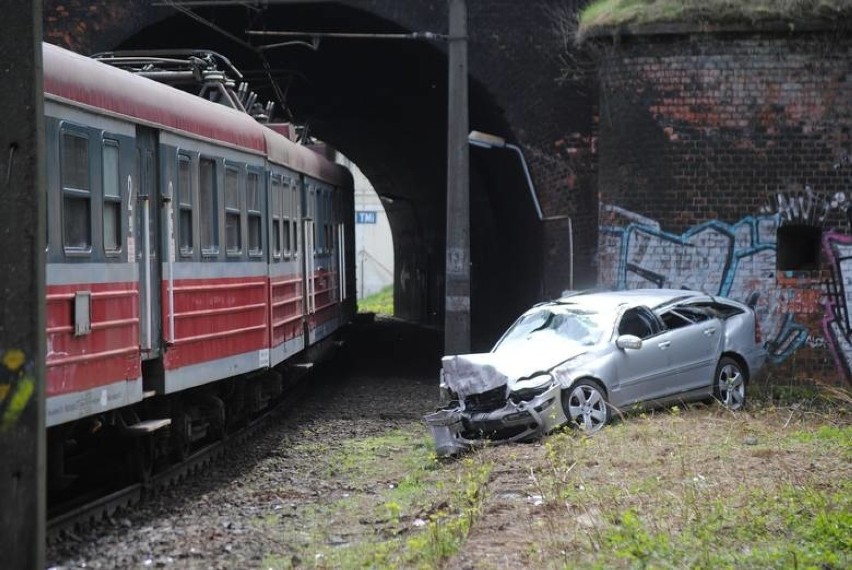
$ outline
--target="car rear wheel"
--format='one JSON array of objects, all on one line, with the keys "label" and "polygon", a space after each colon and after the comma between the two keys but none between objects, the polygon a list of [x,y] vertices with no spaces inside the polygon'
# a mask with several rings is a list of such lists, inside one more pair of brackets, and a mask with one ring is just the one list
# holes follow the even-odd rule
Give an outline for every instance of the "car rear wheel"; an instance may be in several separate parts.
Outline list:
[{"label": "car rear wheel", "polygon": [[740,364],[735,360],[729,357],[722,357],[717,366],[714,381],[714,397],[720,401],[726,408],[733,410],[738,410],[744,407],[745,401],[745,389],[746,381],[745,374]]},{"label": "car rear wheel", "polygon": [[579,429],[588,433],[594,433],[603,428],[610,421],[610,411],[604,390],[598,382],[591,380],[580,380],[570,388],[562,392],[562,403],[565,414],[571,424]]}]

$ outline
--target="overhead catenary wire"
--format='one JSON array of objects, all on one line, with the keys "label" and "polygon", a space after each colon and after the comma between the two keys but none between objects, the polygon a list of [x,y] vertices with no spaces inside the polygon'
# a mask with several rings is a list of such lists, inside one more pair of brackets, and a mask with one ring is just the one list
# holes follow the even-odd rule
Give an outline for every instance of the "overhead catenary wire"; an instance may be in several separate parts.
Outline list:
[{"label": "overhead catenary wire", "polygon": [[373,33],[351,32],[323,32],[289,31],[246,30],[246,35],[253,36],[286,37],[309,37],[317,39],[324,38],[365,39],[415,40],[445,40],[450,39],[448,35],[427,31],[420,31],[405,33]]}]

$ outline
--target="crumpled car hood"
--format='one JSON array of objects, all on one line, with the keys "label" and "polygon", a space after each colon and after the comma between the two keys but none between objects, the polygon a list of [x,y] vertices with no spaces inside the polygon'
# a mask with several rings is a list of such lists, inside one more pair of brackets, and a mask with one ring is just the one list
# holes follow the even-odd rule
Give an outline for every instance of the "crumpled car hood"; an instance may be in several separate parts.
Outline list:
[{"label": "crumpled car hood", "polygon": [[563,345],[559,351],[549,350],[546,343],[536,343],[535,345],[504,348],[496,352],[446,356],[442,357],[443,377],[448,387],[462,399],[468,396],[485,392],[504,385],[510,385],[520,379],[528,378],[538,373],[547,372],[559,364],[586,352],[589,348],[578,346],[576,350],[566,353]]}]

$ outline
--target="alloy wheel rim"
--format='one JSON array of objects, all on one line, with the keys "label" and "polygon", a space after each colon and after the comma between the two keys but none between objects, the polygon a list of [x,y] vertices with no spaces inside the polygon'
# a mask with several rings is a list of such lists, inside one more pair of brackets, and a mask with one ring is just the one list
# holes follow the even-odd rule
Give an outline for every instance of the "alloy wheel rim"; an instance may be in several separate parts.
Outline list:
[{"label": "alloy wheel rim", "polygon": [[744,398],[744,381],[742,373],[737,367],[732,364],[727,364],[722,369],[719,374],[718,382],[721,399],[725,406],[731,409],[738,409],[743,406]]},{"label": "alloy wheel rim", "polygon": [[606,404],[603,397],[599,391],[589,386],[579,386],[572,391],[569,398],[568,407],[570,419],[579,427],[585,431],[590,432],[594,432],[599,430],[604,426],[606,419]]}]

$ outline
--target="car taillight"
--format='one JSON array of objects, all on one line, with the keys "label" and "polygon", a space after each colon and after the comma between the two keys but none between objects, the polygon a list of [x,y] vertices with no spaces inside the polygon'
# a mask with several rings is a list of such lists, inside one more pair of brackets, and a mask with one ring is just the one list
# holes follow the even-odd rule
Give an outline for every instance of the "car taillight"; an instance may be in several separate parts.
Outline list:
[{"label": "car taillight", "polygon": [[754,338],[755,344],[760,345],[762,344],[762,333],[759,321],[755,315],[754,324],[755,322],[754,331]]}]

